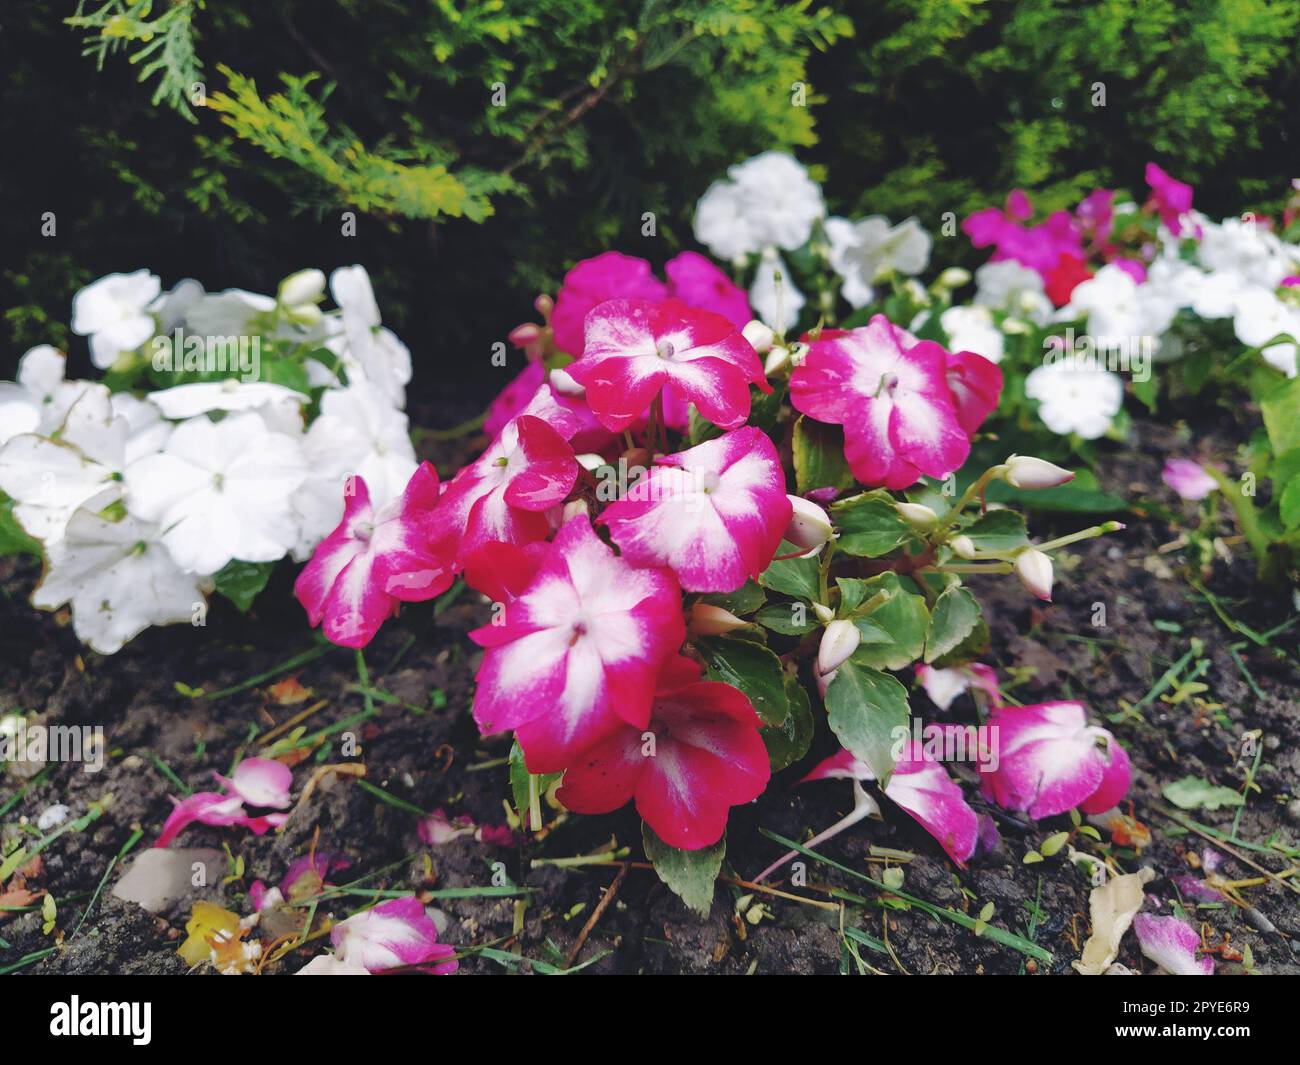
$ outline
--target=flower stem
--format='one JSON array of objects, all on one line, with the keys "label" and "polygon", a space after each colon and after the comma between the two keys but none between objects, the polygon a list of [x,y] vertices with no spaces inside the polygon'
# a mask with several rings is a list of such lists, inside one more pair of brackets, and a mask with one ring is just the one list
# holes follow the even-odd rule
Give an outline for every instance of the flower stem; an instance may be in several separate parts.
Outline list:
[{"label": "flower stem", "polygon": [[1205,470],[1218,484],[1225,499],[1234,512],[1243,535],[1262,566],[1269,555],[1270,539],[1260,523],[1258,508],[1244,495],[1239,484],[1229,479],[1224,473],[1213,466],[1205,465]]}]

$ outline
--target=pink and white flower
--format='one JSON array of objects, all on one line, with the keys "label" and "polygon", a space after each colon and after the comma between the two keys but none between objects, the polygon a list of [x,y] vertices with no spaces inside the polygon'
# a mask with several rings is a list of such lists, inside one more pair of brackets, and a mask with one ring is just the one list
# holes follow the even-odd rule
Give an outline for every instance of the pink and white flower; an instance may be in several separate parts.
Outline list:
[{"label": "pink and white flower", "polygon": [[1133,926],[1143,955],[1167,973],[1180,976],[1203,975],[1214,975],[1214,962],[1209,956],[1197,958],[1197,951],[1201,944],[1200,937],[1192,927],[1177,917],[1139,914],[1134,917]]},{"label": "pink and white flower", "polygon": [[401,602],[425,601],[443,592],[453,581],[451,559],[434,553],[435,508],[439,500],[438,477],[433,467],[426,463],[418,468],[401,496],[380,509],[373,508],[365,480],[359,477],[352,482],[353,493],[345,498],[344,520],[320,545],[295,582],[295,594],[306,610],[312,626],[323,623],[326,637],[340,646],[359,647],[367,645],[387,618],[396,614]]},{"label": "pink and white flower", "polygon": [[667,569],[637,568],[617,556],[596,536],[586,516],[576,516],[563,526],[548,549],[530,585],[490,623],[470,633],[472,640],[487,649],[478,672],[474,714],[483,733],[515,728],[529,771],[540,773],[563,770],[575,755],[626,723],[643,730],[648,722],[655,681],[664,662],[679,649],[685,635],[678,584]]},{"label": "pink and white flower", "polygon": [[596,306],[609,300],[628,298],[651,300],[662,300],[668,296],[668,287],[653,275],[653,270],[649,261],[614,251],[609,252],[578,262],[564,277],[551,318],[556,347],[578,359],[584,352],[584,322],[589,312]]},{"label": "pink and white flower", "polygon": [[531,414],[523,414],[511,421],[478,460],[462,469],[447,487],[439,509],[440,525],[438,552],[454,550],[458,567],[462,567],[470,554],[487,542],[496,541],[520,545],[545,538],[551,530],[545,511],[564,501],[575,483],[579,468],[570,445],[550,424]]},{"label": "pink and white flower", "polygon": [[665,566],[672,570],[685,590],[705,592],[731,592],[767,568],[778,548],[792,513],[779,458],[772,442],[761,430],[747,426],[677,454],[665,456],[620,499],[608,507],[601,516],[624,558],[636,565]]},{"label": "pink and white flower", "polygon": [[[949,356],[939,344],[919,340],[877,314],[867,326],[847,331],[827,330],[811,343],[803,363],[792,375],[790,389],[793,406],[818,421],[841,424],[845,429],[845,455],[856,477],[865,484],[900,489],[914,484],[922,474],[939,478],[960,467],[969,453],[970,442],[948,382]],[[980,403],[970,403],[966,420],[972,420]],[[981,358],[966,352],[969,361]]]},{"label": "pink and white flower", "polygon": [[338,923],[331,931],[331,941],[335,948],[334,958],[348,967],[359,967],[372,974],[400,967],[421,967],[424,971],[438,975],[454,973],[459,965],[454,959],[455,949],[449,945],[439,943],[437,926],[417,898],[406,897],[389,900]]},{"label": "pink and white flower", "polygon": [[730,807],[752,801],[762,793],[771,775],[768,755],[759,731],[760,721],[748,697],[728,684],[701,680],[701,667],[681,657],[668,662],[661,676],[648,723],[644,727],[621,722],[615,731],[578,754],[567,770],[556,798],[574,813],[607,813],[634,799],[639,814],[663,841],[677,848],[691,850],[709,846],[723,836]]},{"label": "pink and white flower", "polygon": [[964,432],[972,436],[984,421],[997,407],[1003,386],[1003,375],[998,366],[984,356],[971,351],[956,351],[948,354],[947,380],[956,410],[957,421]]},{"label": "pink and white flower", "polygon": [[1189,501],[1198,501],[1205,498],[1219,487],[1213,477],[1198,463],[1184,459],[1168,459],[1162,470],[1162,481],[1183,499]]},{"label": "pink and white flower", "polygon": [[[911,740],[902,751],[883,793],[919,823],[957,863],[964,863],[973,855],[977,841],[979,825],[976,813],[966,802],[960,787],[950,779],[941,764],[927,758],[922,743]],[[825,779],[854,779],[860,781],[874,781],[875,777],[868,766],[846,749],[818,763],[799,783]]]},{"label": "pink and white flower", "polygon": [[569,374],[587,389],[587,402],[603,425],[619,433],[638,420],[665,386],[671,385],[682,399],[694,403],[704,418],[725,429],[735,428],[746,420],[750,406],[749,384],[771,392],[757,355],[732,322],[718,314],[695,309],[673,298],[660,302],[641,299],[617,299],[598,305],[586,316],[584,357],[567,367]]},{"label": "pink and white flower", "polygon": [[1081,703],[1063,701],[1017,707],[1005,706],[994,708],[987,723],[998,728],[999,757],[996,770],[983,776],[982,791],[1007,810],[1027,812],[1034,820],[1050,817],[1077,807],[1090,815],[1114,808],[1125,795],[1131,779],[1131,764],[1126,752],[1107,729],[1088,725],[1086,709]]},{"label": "pink and white flower", "polygon": [[1163,223],[1175,237],[1183,232],[1183,218],[1191,210],[1193,197],[1193,187],[1173,178],[1154,162],[1148,162],[1145,172],[1145,179],[1151,190],[1151,202],[1155,207]]}]

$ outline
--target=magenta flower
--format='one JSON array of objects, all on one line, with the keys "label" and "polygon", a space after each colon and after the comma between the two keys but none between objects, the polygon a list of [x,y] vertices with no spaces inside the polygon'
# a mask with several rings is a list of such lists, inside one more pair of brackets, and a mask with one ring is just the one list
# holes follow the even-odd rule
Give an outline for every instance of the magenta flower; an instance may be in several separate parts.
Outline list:
[{"label": "magenta flower", "polygon": [[550,546],[545,541],[534,541],[521,546],[497,541],[488,541],[468,554],[465,561],[464,578],[470,587],[489,597],[493,602],[508,603],[518,597],[527,588]]},{"label": "magenta flower", "polygon": [[524,411],[540,388],[546,385],[546,369],[542,361],[530,361],[525,367],[497,396],[489,405],[483,428],[485,433],[494,437],[503,429],[506,423]]},{"label": "magenta flower", "polygon": [[722,837],[730,808],[752,801],[762,793],[770,777],[770,762],[759,729],[761,722],[747,696],[728,684],[701,680],[701,666],[680,656],[664,665],[647,725],[620,723],[616,730],[577,755],[566,772],[556,798],[572,812],[608,813],[634,799],[638,813],[665,843],[690,851],[711,845]]},{"label": "magenta flower", "polygon": [[[883,793],[921,825],[957,863],[962,864],[973,855],[977,841],[979,825],[976,813],[966,802],[960,787],[951,780],[941,764],[926,757],[923,743],[910,740],[903,750]],[[799,783],[817,780],[838,778],[875,781],[874,775],[865,763],[857,759],[846,749],[818,763]]]},{"label": "magenta flower", "polygon": [[[829,329],[810,345],[803,363],[791,376],[790,391],[793,406],[816,420],[845,426],[845,455],[856,478],[864,484],[899,489],[913,485],[922,474],[941,478],[962,465],[970,451],[970,441],[960,422],[958,410],[947,380],[949,356],[939,344],[917,339],[891,323],[882,315],[876,315],[867,326],[847,331]],[[967,417],[975,417],[973,405]]]},{"label": "magenta flower", "polygon": [[1197,951],[1201,944],[1200,937],[1194,929],[1181,919],[1171,916],[1158,916],[1141,913],[1134,917],[1133,928],[1144,956],[1171,975],[1214,975],[1214,963],[1210,957],[1197,958]]},{"label": "magenta flower", "polygon": [[963,221],[962,228],[975,247],[994,247],[990,261],[1014,260],[1039,273],[1046,281],[1065,256],[1080,260],[1086,260],[1080,224],[1069,211],[1057,211],[1035,226],[1022,225],[1032,215],[1032,207],[1027,196],[1020,190],[1014,190],[1008,197],[1006,211],[988,208],[975,212]]},{"label": "magenta flower", "polygon": [[324,633],[331,642],[345,647],[362,647],[369,643],[387,618],[396,614],[401,602],[427,601],[448,588],[453,579],[450,557],[435,550],[436,506],[439,501],[438,477],[432,466],[425,462],[415,471],[402,495],[376,511],[372,506],[364,478],[352,479],[352,493],[345,496],[345,513],[338,527],[317,546],[312,558],[295,581],[295,594],[306,610],[312,627],[324,621]]},{"label": "magenta flower", "polygon": [[703,255],[690,251],[681,253],[665,265],[665,273],[669,279],[670,295],[693,307],[722,315],[739,328],[743,328],[753,317],[746,292],[734,284],[724,271]]},{"label": "magenta flower", "polygon": [[1162,480],[1184,500],[1197,501],[1203,499],[1219,487],[1217,481],[1198,463],[1183,459],[1168,459],[1162,470]]},{"label": "magenta flower", "polygon": [[1193,189],[1190,185],[1176,180],[1166,173],[1163,169],[1153,162],[1148,162],[1145,171],[1145,179],[1151,190],[1151,199],[1163,223],[1173,235],[1178,236],[1183,232],[1182,218],[1192,208]]},{"label": "magenta flower", "polygon": [[454,549],[457,567],[462,567],[471,553],[489,541],[519,544],[544,539],[551,530],[544,511],[564,501],[576,482],[578,467],[572,448],[548,422],[526,413],[509,422],[481,457],[458,473],[444,492],[438,511],[440,530],[436,550],[441,553],[451,550],[450,542],[459,541]]},{"label": "magenta flower", "polygon": [[290,805],[291,770],[280,762],[262,758],[248,758],[239,764],[230,778],[214,774],[228,792],[198,792],[179,800],[172,798],[174,806],[154,846],[165,847],[184,829],[194,822],[216,826],[241,826],[259,836],[285,823],[289,814],[276,812],[249,815],[244,804],[264,809],[283,810]]},{"label": "magenta flower", "polygon": [[1084,232],[1096,245],[1101,246],[1108,242],[1113,227],[1115,191],[1103,188],[1097,188],[1078,204],[1075,214]]},{"label": "magenta flower", "polygon": [[997,407],[1003,386],[1003,376],[999,367],[988,359],[974,352],[960,351],[947,354],[947,380],[954,402],[958,423],[966,434],[973,435],[984,421]]},{"label": "magenta flower", "polygon": [[586,320],[586,343],[583,358],[567,367],[569,374],[587,389],[587,402],[601,423],[617,433],[631,426],[644,414],[660,391],[670,384],[683,401],[693,402],[705,419],[725,429],[738,427],[749,415],[750,401],[749,383],[770,392],[757,354],[732,323],[720,315],[692,308],[674,298],[658,303],[642,299],[618,299],[601,304],[592,310]]},{"label": "magenta flower", "polygon": [[458,967],[452,946],[438,943],[438,929],[417,898],[406,897],[389,900],[338,923],[331,931],[331,941],[335,948],[334,958],[345,966],[362,968],[373,974],[400,967],[420,966],[423,971],[438,975],[454,973]]},{"label": "magenta flower", "polygon": [[592,308],[608,300],[627,298],[662,300],[668,296],[667,285],[655,278],[649,261],[613,251],[608,252],[579,262],[566,274],[556,301],[551,320],[556,346],[563,351],[577,358],[584,354],[584,321]]},{"label": "magenta flower", "polygon": [[997,768],[983,777],[982,791],[1007,810],[1027,812],[1034,820],[1049,817],[1077,807],[1092,815],[1114,808],[1126,793],[1131,779],[1131,764],[1124,749],[1107,729],[1088,725],[1086,711],[1081,703],[1064,701],[1018,707],[995,707],[988,720],[988,726],[997,728]]},{"label": "magenta flower", "polygon": [[679,586],[668,570],[637,568],[617,556],[596,536],[585,514],[566,522],[548,549],[528,587],[490,623],[469,634],[486,652],[478,672],[474,715],[483,733],[514,728],[530,771],[540,773],[564,770],[574,755],[626,723],[643,730],[648,722],[655,681],[664,662],[678,650],[685,637]]},{"label": "magenta flower", "polygon": [[665,566],[673,571],[685,591],[730,592],[762,573],[775,555],[792,514],[779,457],[772,442],[761,430],[746,426],[677,454],[665,456],[620,499],[609,506],[601,516],[624,558],[636,566]]}]

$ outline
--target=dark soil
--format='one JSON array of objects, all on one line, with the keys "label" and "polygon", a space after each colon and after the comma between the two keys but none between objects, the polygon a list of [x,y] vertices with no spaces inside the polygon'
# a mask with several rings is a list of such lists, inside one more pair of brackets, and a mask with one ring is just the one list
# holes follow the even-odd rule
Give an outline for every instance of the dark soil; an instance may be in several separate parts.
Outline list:
[{"label": "dark soil", "polygon": [[[516,903],[508,897],[442,900],[449,926],[442,938],[463,950],[486,944],[545,962],[564,958],[618,871],[615,867],[531,868],[531,859],[596,853],[616,842],[640,861],[639,822],[633,812],[565,820],[541,842],[495,847],[466,836],[432,849],[419,841],[415,817],[341,776],[325,777],[281,832],[257,838],[241,830],[192,826],[178,846],[228,848],[247,863],[242,879],[201,889],[156,917],[110,894],[121,872],[158,834],[177,789],[160,764],[198,791],[256,745],[246,740],[311,704],[278,705],[263,684],[218,701],[189,697],[176,684],[213,692],[256,676],[313,645],[284,567],[248,617],[215,605],[205,628],[152,629],[111,658],[83,651],[64,616],[39,613],[25,603],[39,572],[33,564],[0,562],[0,710],[21,709],[47,724],[103,724],[112,758],[99,775],[55,763],[0,818],[9,835],[58,802],[76,817],[111,793],[107,812],[83,833],[67,833],[48,848],[28,886],[52,893],[59,905],[56,931],[43,934],[40,906],[0,915],[0,970],[50,946],[56,950],[21,967],[32,973],[182,973],[188,968],[176,952],[193,902],[202,897],[248,914],[247,887],[255,878],[276,884],[292,860],[315,847],[352,857],[338,883],[394,866],[365,886],[412,891],[489,885],[495,869],[533,890],[516,934]],[[1079,545],[1050,606],[1034,605],[1010,579],[974,585],[995,625],[989,662],[1021,679],[1010,691],[1021,702],[1078,697],[1122,739],[1136,764],[1131,811],[1152,833],[1144,850],[1105,845],[1123,870],[1149,865],[1157,874],[1146,890],[1168,912],[1172,877],[1190,872],[1207,841],[1170,821],[1161,788],[1187,775],[1239,789],[1253,760],[1239,756],[1243,733],[1262,729],[1263,756],[1236,837],[1257,843],[1300,837],[1300,677],[1294,628],[1260,646],[1228,628],[1186,580],[1183,550],[1156,551],[1178,535],[1156,512],[1190,513],[1159,483],[1163,457],[1195,450],[1172,429],[1138,422],[1132,446],[1110,456],[1099,472],[1108,491],[1159,502],[1120,535]],[[317,764],[364,760],[368,782],[421,809],[467,815],[480,824],[501,824],[509,789],[504,765],[476,771],[475,764],[505,758],[508,742],[483,742],[468,713],[477,652],[463,634],[488,616],[477,597],[468,592],[436,618],[429,604],[407,609],[365,653],[376,684],[422,712],[386,703],[360,729],[361,754],[345,757],[337,735],[294,770],[297,796]],[[755,926],[735,916],[740,888],[719,886],[708,920],[697,919],[648,869],[633,867],[589,936],[579,961],[603,955],[588,972],[835,973],[847,962],[838,913],[768,897],[770,915]],[[872,844],[912,851],[903,889],[930,902],[976,915],[991,901],[996,925],[1026,935],[1037,899],[1036,941],[1054,956],[1051,964],[1029,962],[1029,972],[1069,973],[1088,932],[1088,882],[1060,856],[1025,865],[1023,854],[1071,822],[1065,816],[1034,826],[1003,819],[998,847],[957,870],[923,831],[895,808],[861,824],[822,848],[834,860],[878,876],[881,866],[867,862]],[[873,903],[842,915],[893,953],[860,948],[865,961],[888,973],[1015,973],[1027,967],[1022,954],[921,912]],[[799,840],[845,814],[851,797],[844,782],[789,787],[835,743],[820,732],[807,761],[785,772],[757,803],[732,814],[727,861],[736,879],[753,877],[781,852],[758,828]],[[1241,972],[1245,946],[1257,971],[1300,973],[1300,896],[1275,879],[1241,889],[1255,913],[1227,904],[1202,906],[1196,914],[1209,944],[1229,943],[1218,972]],[[1235,545],[1233,559],[1217,559],[1204,584],[1232,619],[1263,633],[1294,616],[1290,588],[1257,586],[1251,560]],[[363,710],[352,653],[333,649],[292,674],[327,704],[307,724],[311,732]],[[1120,700],[1137,705],[1196,638],[1210,661],[1199,702],[1152,699],[1125,715]],[[825,900],[828,883],[878,899],[870,885],[810,863],[804,896]],[[1032,528],[1043,536],[1088,525],[1087,518],[1036,516]],[[12,766],[0,778],[0,809],[24,786],[28,766]],[[266,969],[293,973],[322,948],[319,939]],[[1293,865],[1280,856],[1233,849],[1274,873]],[[1118,959],[1135,970],[1150,971],[1130,934]],[[1258,870],[1229,855],[1222,873],[1233,880],[1259,876]],[[1235,810],[1188,814],[1227,833]],[[136,826],[144,836],[91,898]],[[497,963],[470,955],[462,972],[501,972]],[[912,706],[926,721],[940,716],[918,690]],[[328,904],[338,919],[362,904],[354,898]],[[963,696],[950,716],[971,721],[972,704]],[[1242,440],[1246,432],[1230,425],[1213,429]],[[1098,602],[1105,605],[1105,626],[1092,624]],[[974,799],[975,772],[959,768]]]}]

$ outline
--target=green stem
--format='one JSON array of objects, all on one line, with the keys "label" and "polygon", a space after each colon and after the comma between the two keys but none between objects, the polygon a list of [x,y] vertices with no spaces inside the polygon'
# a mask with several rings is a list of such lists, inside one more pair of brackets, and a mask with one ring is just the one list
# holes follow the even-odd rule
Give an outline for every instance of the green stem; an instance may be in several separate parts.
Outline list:
[{"label": "green stem", "polygon": [[1268,557],[1271,540],[1260,524],[1258,508],[1241,492],[1240,484],[1229,479],[1223,472],[1212,466],[1206,465],[1204,469],[1219,486],[1225,499],[1234,512],[1239,526],[1261,566]]},{"label": "green stem", "polygon": [[1115,521],[1109,521],[1096,526],[1037,545],[1036,549],[1044,552],[1057,549],[1083,540],[1095,538],[1124,528],[1123,524]]}]

